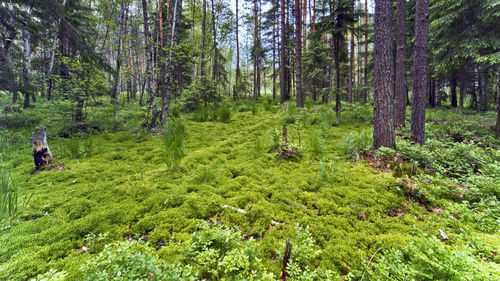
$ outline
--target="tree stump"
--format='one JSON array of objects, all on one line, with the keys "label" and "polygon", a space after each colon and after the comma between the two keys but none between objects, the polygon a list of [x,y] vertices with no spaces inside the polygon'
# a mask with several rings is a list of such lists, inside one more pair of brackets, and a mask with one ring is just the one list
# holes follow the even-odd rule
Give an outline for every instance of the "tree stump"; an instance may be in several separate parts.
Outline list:
[{"label": "tree stump", "polygon": [[283,258],[282,274],[281,275],[280,281],[285,281],[288,276],[289,278],[289,275],[287,271],[288,264],[290,260],[292,253],[292,244],[290,241],[290,237],[288,237],[286,241],[285,252]]},{"label": "tree stump", "polygon": [[43,125],[39,127],[36,127],[35,131],[32,134],[31,140],[33,152],[34,162],[35,166],[37,170],[46,165],[52,160],[52,155],[49,147],[47,143],[46,129]]}]

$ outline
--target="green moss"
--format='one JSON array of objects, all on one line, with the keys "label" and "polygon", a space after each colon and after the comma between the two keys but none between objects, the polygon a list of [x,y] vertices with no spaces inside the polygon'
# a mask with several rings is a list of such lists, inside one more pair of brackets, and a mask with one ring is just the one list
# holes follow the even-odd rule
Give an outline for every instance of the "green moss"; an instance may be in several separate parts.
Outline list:
[{"label": "green moss", "polygon": [[[319,248],[323,250],[316,263],[341,274],[346,274],[357,268],[379,248],[389,249],[407,244],[412,238],[415,229],[434,235],[439,227],[446,230],[452,243],[461,243],[465,240],[459,229],[464,229],[474,234],[479,232],[475,218],[465,219],[459,224],[446,213],[438,214],[431,211],[432,206],[442,206],[452,199],[439,187],[428,185],[422,187],[435,201],[434,205],[424,206],[409,199],[401,182],[390,174],[377,172],[365,164],[346,161],[342,140],[352,133],[370,129],[370,125],[355,123],[336,124],[334,112],[326,108],[312,107],[303,119],[293,106],[287,114],[273,105],[255,115],[242,103],[240,112],[234,113],[229,123],[186,121],[185,157],[180,160],[178,169],[170,169],[165,162],[165,148],[162,136],[138,135],[121,132],[89,136],[93,145],[93,152],[84,158],[60,157],[65,166],[64,171],[54,171],[29,174],[32,164],[29,146],[19,147],[15,156],[1,164],[10,169],[16,181],[33,194],[29,206],[22,210],[23,216],[0,232],[0,280],[20,279],[24,280],[53,268],[71,273],[93,255],[83,254],[81,248],[89,245],[88,235],[98,236],[107,232],[99,245],[134,237],[146,237],[153,248],[162,243],[168,245],[159,250],[158,254],[172,264],[185,257],[178,244],[187,243],[202,221],[219,222],[223,225],[239,227],[243,236],[258,236],[259,258],[275,276],[279,276],[282,244],[289,235],[293,235],[295,225],[310,226],[310,231]],[[281,126],[284,116],[296,115],[300,122],[288,125],[289,138],[302,147],[303,157],[293,161],[277,161],[274,153],[268,153],[270,131]],[[476,238],[485,250],[498,249],[498,235],[483,236]],[[321,162],[330,170],[323,177]],[[244,210],[245,214],[223,206],[227,205]],[[49,143],[63,143],[58,139],[49,139]],[[481,183],[477,181],[487,188],[494,183]],[[100,245],[94,250],[99,253]]]}]

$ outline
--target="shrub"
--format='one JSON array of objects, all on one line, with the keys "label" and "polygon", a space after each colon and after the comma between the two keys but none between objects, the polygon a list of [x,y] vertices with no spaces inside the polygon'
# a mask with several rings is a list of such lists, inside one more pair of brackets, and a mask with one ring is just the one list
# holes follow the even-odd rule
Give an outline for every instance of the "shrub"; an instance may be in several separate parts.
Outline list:
[{"label": "shrub", "polygon": [[349,280],[357,280],[364,277],[368,280],[498,280],[500,272],[496,264],[482,261],[475,257],[472,249],[467,246],[447,246],[436,238],[423,236],[414,240],[407,246],[401,249],[392,249],[384,252],[382,256],[374,263],[370,264],[365,261],[363,272],[356,271],[349,274]]},{"label": "shrub", "polygon": [[342,140],[342,144],[343,150],[345,154],[352,157],[357,154],[362,155],[366,154],[372,147],[373,140],[372,136],[368,130],[364,130],[359,133],[351,133],[346,137]]},{"label": "shrub", "polygon": [[154,249],[138,242],[133,241],[131,242],[120,242],[106,246],[104,250],[95,258],[91,260],[81,268],[81,273],[84,274],[80,280],[96,281],[97,280],[157,280],[192,280],[197,276],[189,266],[171,265],[160,259]]},{"label": "shrub", "polygon": [[164,140],[167,164],[169,168],[174,167],[178,167],[180,161],[185,155],[185,149],[184,145],[185,139],[187,135],[185,125],[183,121],[179,119],[180,120],[169,120],[166,125],[165,129]]}]

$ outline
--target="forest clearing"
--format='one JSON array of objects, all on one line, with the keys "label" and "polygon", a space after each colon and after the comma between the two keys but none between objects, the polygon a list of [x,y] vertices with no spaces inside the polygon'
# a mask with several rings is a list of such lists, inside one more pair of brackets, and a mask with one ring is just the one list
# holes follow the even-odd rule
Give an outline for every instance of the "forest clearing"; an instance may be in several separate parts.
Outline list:
[{"label": "forest clearing", "polygon": [[434,0],[361,1],[335,0],[228,1],[224,0],[54,0],[32,1],[0,1],[0,280],[457,280],[500,280],[500,94],[500,43],[500,4],[493,0],[456,1]]}]

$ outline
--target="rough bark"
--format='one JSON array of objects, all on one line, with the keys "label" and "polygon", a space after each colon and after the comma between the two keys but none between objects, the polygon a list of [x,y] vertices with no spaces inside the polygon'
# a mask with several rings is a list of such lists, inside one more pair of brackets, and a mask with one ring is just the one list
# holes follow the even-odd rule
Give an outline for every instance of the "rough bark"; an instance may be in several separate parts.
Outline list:
[{"label": "rough bark", "polygon": [[115,107],[114,111],[115,115],[115,122],[118,118],[118,100],[119,90],[118,90],[120,78],[120,74],[122,59],[121,55],[122,51],[122,36],[123,20],[125,8],[125,4],[123,0],[122,0],[120,5],[120,9],[119,16],[117,22],[117,28],[118,44],[116,61],[116,65],[114,75],[114,83],[111,96],[114,102]]},{"label": "rough bark", "polygon": [[[497,117],[495,131],[495,135],[497,139],[500,137],[500,95],[498,95],[497,98]],[[497,92],[500,86],[500,79],[498,79],[497,82]]]},{"label": "rough bark", "polygon": [[287,66],[287,58],[286,51],[287,39],[286,34],[285,17],[286,9],[285,0],[281,0],[281,19],[280,17],[281,25],[281,30],[280,63],[280,103],[282,104],[289,99],[289,95],[287,89],[287,74],[286,70]]},{"label": "rough bark", "polygon": [[49,147],[47,141],[46,129],[43,125],[39,127],[36,127],[35,131],[33,132],[30,140],[32,145],[33,154],[35,167],[38,169],[47,164],[52,160],[52,155]]},{"label": "rough bark", "polygon": [[273,32],[272,41],[273,39],[272,56],[273,56],[272,63],[272,81],[273,85],[272,87],[273,101],[276,97],[276,11],[277,7],[276,2],[278,0],[273,0]]},{"label": "rough bark", "polygon": [[216,33],[216,29],[215,20],[216,18],[215,13],[215,9],[214,0],[211,0],[212,15],[212,19],[213,39],[214,56],[213,63],[213,73],[212,77],[215,83],[217,84],[216,81],[217,77],[218,61],[217,62],[218,56],[217,42]]},{"label": "rough bark", "polygon": [[235,85],[233,91],[233,100],[237,100],[237,90],[239,85],[240,67],[239,60],[240,62],[239,47],[239,9],[238,0],[236,0],[236,48],[237,54],[236,61],[237,59],[236,68]]},{"label": "rough bark", "polygon": [[180,22],[182,10],[182,0],[170,0],[174,2],[168,6],[169,13],[167,28],[167,36],[168,40],[164,42],[169,45],[164,46],[166,61],[163,66],[163,74],[160,79],[164,80],[164,88],[162,94],[162,99],[161,122],[163,126],[165,124],[169,114],[169,112],[175,77],[175,65],[174,52],[173,48],[178,42]]},{"label": "rough bark", "polygon": [[364,64],[364,82],[363,99],[364,103],[367,103],[368,89],[368,9],[367,0],[365,0],[365,43]]},{"label": "rough bark", "polygon": [[149,127],[155,127],[158,116],[158,112],[155,99],[155,94],[152,87],[152,81],[153,77],[152,68],[152,58],[153,50],[152,45],[150,39],[149,25],[148,20],[148,15],[147,0],[142,0],[143,15],[143,19],[145,48],[145,66],[146,70],[145,81],[147,93],[149,94],[149,102],[152,115],[149,123]]},{"label": "rough bark", "polygon": [[296,103],[297,107],[304,107],[304,101],[302,85],[302,39],[301,35],[302,25],[302,20],[300,0],[295,0],[295,13],[296,35],[296,54],[295,71],[296,71],[295,75],[296,97]]},{"label": "rough bark", "polygon": [[351,36],[350,45],[350,63],[349,70],[350,72],[348,89],[349,99],[349,103],[352,104],[353,100],[353,94],[354,74],[354,29],[354,25],[353,25],[350,32]]},{"label": "rough bark", "polygon": [[425,100],[427,84],[427,56],[428,40],[429,18],[429,0],[416,0],[416,7],[415,30],[414,63],[413,96],[411,128],[412,134],[411,140],[422,145],[425,141]]},{"label": "rough bark", "polygon": [[450,83],[450,92],[451,106],[453,107],[457,107],[457,93],[456,89],[457,85],[457,79],[455,75],[451,78]]},{"label": "rough bark", "polygon": [[206,53],[205,55],[206,44],[206,40],[205,36],[206,30],[206,0],[203,0],[202,3],[202,11],[203,9],[202,16],[202,42],[201,57],[201,61],[200,72],[202,77],[205,76],[205,66],[206,64],[205,59]]},{"label": "rough bark", "polygon": [[[31,87],[30,83],[31,67],[31,35],[28,29],[28,18],[23,23],[22,36],[23,34],[23,53],[24,57],[23,66],[23,86],[24,102],[23,107],[25,108],[29,107],[30,101]],[[29,17],[31,14],[31,8],[29,4],[26,7],[26,12]]]},{"label": "rough bark", "polygon": [[436,104],[436,82],[434,78],[430,77],[429,90],[429,106],[433,108],[434,108]]},{"label": "rough bark", "polygon": [[479,71],[479,78],[481,94],[480,103],[481,109],[484,111],[488,110],[487,101],[487,91],[488,75],[488,71],[486,65],[481,65]]},{"label": "rough bark", "polygon": [[396,64],[395,83],[395,105],[394,126],[396,127],[405,126],[406,97],[406,66],[407,60],[406,47],[407,43],[406,34],[407,33],[406,26],[406,0],[397,0],[397,18],[396,22],[397,36]]},{"label": "rough bark", "polygon": [[460,115],[464,114],[463,113],[464,100],[466,88],[466,75],[463,70],[463,72],[460,77],[460,85],[459,102],[459,106],[458,110]]},{"label": "rough bark", "polygon": [[375,81],[374,94],[374,127],[373,136],[375,148],[384,147],[395,148],[395,144],[394,125],[393,120],[394,116],[393,99],[393,69],[392,28],[392,1],[382,0],[375,0],[375,43],[374,56],[375,60],[374,65],[375,69],[374,76]]}]

